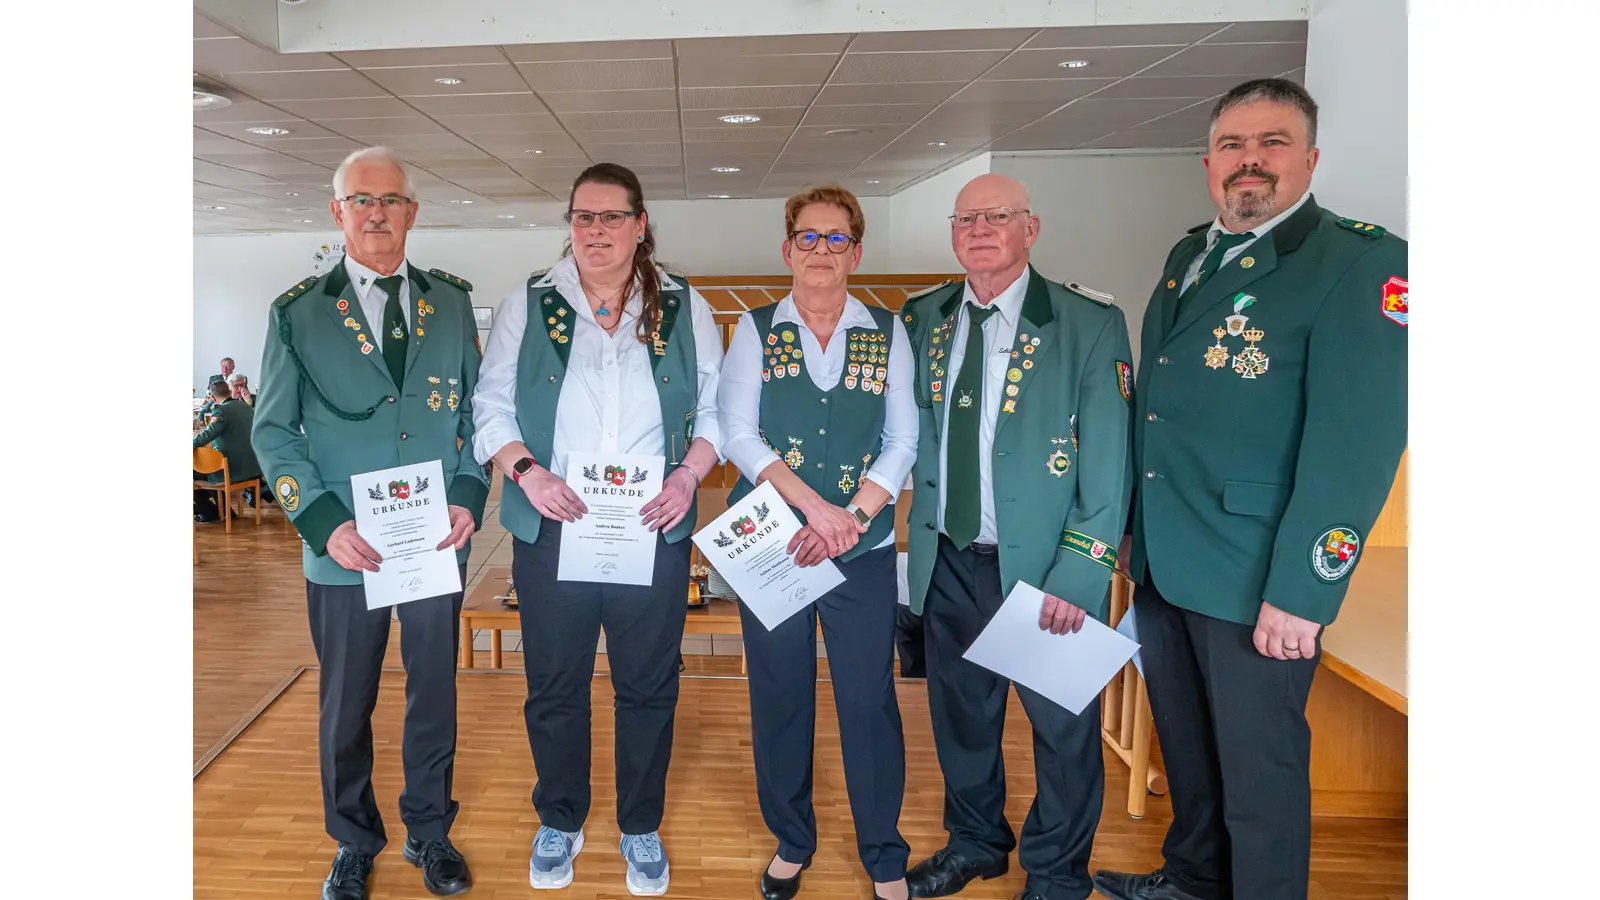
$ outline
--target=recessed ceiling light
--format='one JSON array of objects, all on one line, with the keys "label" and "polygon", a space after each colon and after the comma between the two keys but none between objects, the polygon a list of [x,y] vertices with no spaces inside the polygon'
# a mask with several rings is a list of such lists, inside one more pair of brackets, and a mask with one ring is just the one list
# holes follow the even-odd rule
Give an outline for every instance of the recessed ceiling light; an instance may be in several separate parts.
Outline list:
[{"label": "recessed ceiling light", "polygon": [[443,85],[458,85],[464,83],[462,79],[454,77],[441,77],[435,79],[436,83]]},{"label": "recessed ceiling light", "polygon": [[526,227],[538,227],[537,223],[526,223]]},{"label": "recessed ceiling light", "polygon": [[870,184],[877,184],[881,183],[880,180],[869,180],[865,183]]},{"label": "recessed ceiling light", "polygon": [[501,214],[496,216],[497,218],[504,219],[513,219],[516,217],[510,214]]},{"label": "recessed ceiling light", "polygon": [[852,128],[837,128],[825,131],[824,136],[849,136],[870,134],[872,132],[868,129]]},{"label": "recessed ceiling light", "polygon": [[302,220],[297,220],[301,223],[309,224],[313,224],[315,220],[304,219],[300,219]]},{"label": "recessed ceiling light", "polygon": [[940,147],[947,146],[947,142],[943,141],[935,141],[927,143],[930,146]]},{"label": "recessed ceiling light", "polygon": [[531,149],[523,151],[526,153],[538,154],[542,154],[544,150],[538,149]]},{"label": "recessed ceiling light", "polygon": [[218,205],[207,205],[202,207],[202,209],[207,210],[225,210],[229,207]]},{"label": "recessed ceiling light", "polygon": [[256,126],[246,128],[246,132],[264,136],[281,136],[290,134],[292,130],[271,126]]},{"label": "recessed ceiling light", "polygon": [[731,199],[731,195],[723,194],[709,194],[707,198],[716,199]]},{"label": "recessed ceiling light", "polygon": [[1091,64],[1088,60],[1075,59],[1061,62],[1057,65],[1063,68],[1074,69],[1086,67]]},{"label": "recessed ceiling light", "polygon": [[211,92],[193,89],[193,112],[222,109],[232,105],[232,101],[228,98]]},{"label": "recessed ceiling light", "polygon": [[711,167],[710,171],[718,173],[736,173],[742,170],[738,167],[724,166],[716,166]]},{"label": "recessed ceiling light", "polygon": [[763,117],[753,114],[731,114],[718,117],[719,121],[729,124],[753,124],[761,121]]},{"label": "recessed ceiling light", "polygon": [[458,204],[471,204],[474,202],[471,200],[452,200],[451,203]]}]

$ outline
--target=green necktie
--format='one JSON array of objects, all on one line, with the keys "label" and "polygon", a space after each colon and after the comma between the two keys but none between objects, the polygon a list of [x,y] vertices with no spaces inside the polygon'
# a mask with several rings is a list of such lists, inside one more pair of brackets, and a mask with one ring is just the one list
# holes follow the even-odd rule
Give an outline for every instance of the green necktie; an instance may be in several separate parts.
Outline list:
[{"label": "green necktie", "polygon": [[403,279],[397,274],[376,279],[375,284],[387,294],[383,323],[382,354],[396,387],[402,386],[407,348],[407,326],[399,298],[399,289]]},{"label": "green necktie", "polygon": [[1184,287],[1180,295],[1178,303],[1172,305],[1166,326],[1169,331],[1181,314],[1181,309],[1197,294],[1200,287],[1221,268],[1226,253],[1234,247],[1253,239],[1254,235],[1250,232],[1235,234],[1223,232],[1214,247],[1207,253],[1192,283]]},{"label": "green necktie", "polygon": [[979,534],[981,509],[981,478],[979,453],[983,384],[985,365],[983,323],[998,310],[994,306],[982,307],[966,303],[969,324],[961,366],[946,408],[949,421],[945,513],[945,532],[957,549],[966,549]]}]

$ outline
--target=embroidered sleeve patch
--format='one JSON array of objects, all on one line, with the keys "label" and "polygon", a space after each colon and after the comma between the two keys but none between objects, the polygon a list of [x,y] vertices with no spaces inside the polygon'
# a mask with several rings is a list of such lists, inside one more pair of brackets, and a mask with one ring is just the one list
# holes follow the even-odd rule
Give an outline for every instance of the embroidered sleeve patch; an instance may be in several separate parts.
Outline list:
[{"label": "embroidered sleeve patch", "polygon": [[1081,533],[1069,529],[1063,531],[1059,546],[1063,549],[1069,549],[1111,569],[1115,569],[1117,562],[1117,550],[1114,546],[1101,542]]},{"label": "embroidered sleeve patch", "polygon": [[287,512],[293,512],[297,510],[299,502],[298,485],[293,477],[285,475],[278,478],[275,482],[275,491],[278,497],[280,507]]},{"label": "embroidered sleeve patch", "polygon": [[1356,563],[1360,548],[1360,537],[1354,528],[1340,526],[1325,531],[1312,546],[1310,560],[1313,571],[1320,580],[1329,583],[1338,582],[1347,576]]},{"label": "embroidered sleeve patch", "polygon": [[1119,389],[1123,398],[1127,402],[1131,402],[1134,384],[1134,377],[1132,367],[1127,363],[1119,360],[1115,363]]},{"label": "embroidered sleeve patch", "polygon": [[1383,286],[1381,293],[1382,300],[1381,309],[1384,316],[1402,326],[1408,326],[1408,281],[1392,275]]}]

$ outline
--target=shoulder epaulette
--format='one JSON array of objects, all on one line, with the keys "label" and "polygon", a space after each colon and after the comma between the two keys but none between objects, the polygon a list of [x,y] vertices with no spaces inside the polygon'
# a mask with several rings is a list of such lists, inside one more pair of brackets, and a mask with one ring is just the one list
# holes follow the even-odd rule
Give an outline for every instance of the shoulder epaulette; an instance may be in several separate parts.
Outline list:
[{"label": "shoulder epaulette", "polygon": [[1213,222],[1206,222],[1191,228],[1186,231],[1187,234],[1193,234],[1210,228]]},{"label": "shoulder epaulette", "polygon": [[468,292],[472,292],[473,288],[471,283],[454,275],[437,268],[428,270],[429,274],[443,279]]},{"label": "shoulder epaulette", "polygon": [[1114,295],[1088,288],[1077,283],[1067,283],[1063,285],[1071,292],[1104,306],[1111,306],[1115,301]]},{"label": "shoulder epaulette", "polygon": [[908,303],[939,290],[952,283],[951,279],[907,295],[905,303]]},{"label": "shoulder epaulette", "polygon": [[1366,223],[1347,218],[1337,218],[1337,224],[1348,229],[1372,238],[1380,237],[1387,233],[1385,228],[1374,224]]},{"label": "shoulder epaulette", "polygon": [[275,299],[274,304],[279,307],[285,307],[299,297],[316,284],[320,276],[312,275],[293,286]]}]

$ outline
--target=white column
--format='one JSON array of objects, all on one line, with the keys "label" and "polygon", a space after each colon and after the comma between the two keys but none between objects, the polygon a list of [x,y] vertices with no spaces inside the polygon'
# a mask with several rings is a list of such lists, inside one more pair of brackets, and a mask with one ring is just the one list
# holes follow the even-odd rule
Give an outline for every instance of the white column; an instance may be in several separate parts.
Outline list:
[{"label": "white column", "polygon": [[1408,232],[1407,105],[1407,13],[1405,0],[1316,0],[1309,23],[1307,61],[1304,83],[1320,108],[1318,142],[1323,152],[1312,184],[1319,203],[1336,214],[1378,224],[1404,238]]}]

